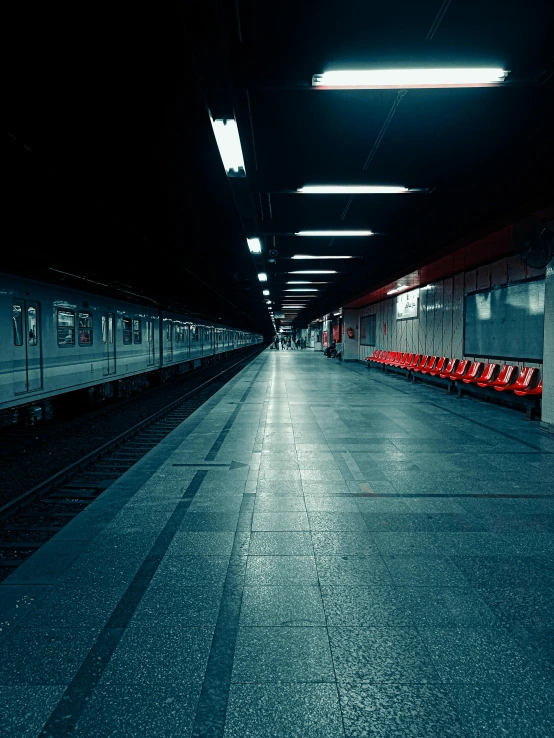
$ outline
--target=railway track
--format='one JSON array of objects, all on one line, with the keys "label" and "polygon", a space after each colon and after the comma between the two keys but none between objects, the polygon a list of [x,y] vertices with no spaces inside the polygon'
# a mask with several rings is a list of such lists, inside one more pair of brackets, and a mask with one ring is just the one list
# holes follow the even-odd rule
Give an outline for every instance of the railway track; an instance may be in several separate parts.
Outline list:
[{"label": "railway track", "polygon": [[196,410],[260,353],[262,348],[238,361],[105,443],[44,481],[15,498],[0,507],[0,581],[4,579],[24,561],[100,495],[115,481]]}]

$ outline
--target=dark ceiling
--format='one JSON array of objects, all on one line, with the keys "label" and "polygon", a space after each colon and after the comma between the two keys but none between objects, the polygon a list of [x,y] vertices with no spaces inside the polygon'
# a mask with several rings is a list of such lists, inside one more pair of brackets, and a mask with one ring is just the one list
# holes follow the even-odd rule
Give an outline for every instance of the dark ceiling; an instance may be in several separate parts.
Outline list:
[{"label": "dark ceiling", "polygon": [[[5,179],[7,232],[2,268],[59,280],[65,272],[144,295],[160,302],[268,333],[271,328],[256,272],[268,271],[271,297],[280,309],[289,279],[324,281],[300,321],[306,322],[469,234],[522,216],[552,202],[554,83],[552,49],[554,4],[537,0],[458,0],[309,2],[242,0],[191,0],[174,5],[98,3],[70,10],[10,5],[10,62],[4,100],[6,128]],[[498,66],[511,71],[506,84],[497,88],[336,91],[311,89],[311,75],[335,68],[434,66]],[[233,182],[226,177],[211,128],[208,109],[214,117],[237,117],[247,179]],[[303,184],[396,184],[428,190],[420,193],[366,196],[306,195],[290,192]],[[321,228],[369,229],[381,235],[357,239],[301,238],[286,234]],[[296,254],[352,254],[363,258],[337,261],[290,260]],[[253,258],[246,247],[245,236],[262,235],[263,255]],[[305,277],[287,272],[307,268],[334,269],[338,274]],[[278,250],[276,265],[266,264],[270,247]]]}]

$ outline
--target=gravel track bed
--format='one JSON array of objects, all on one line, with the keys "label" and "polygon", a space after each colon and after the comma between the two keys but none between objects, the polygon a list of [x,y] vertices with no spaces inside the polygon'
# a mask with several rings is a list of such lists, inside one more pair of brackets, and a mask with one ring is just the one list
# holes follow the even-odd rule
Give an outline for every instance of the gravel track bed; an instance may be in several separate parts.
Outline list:
[{"label": "gravel track bed", "polygon": [[[0,458],[0,506],[29,490],[108,441],[135,425],[230,366],[245,358],[254,359],[259,352],[255,351],[247,356],[235,356],[211,365],[201,372],[183,376],[163,385],[158,385],[112,407],[98,418],[89,420],[85,416],[82,423],[72,423],[64,430],[63,422],[58,433],[30,445],[21,455],[10,458]],[[235,375],[231,372],[228,379]]]}]

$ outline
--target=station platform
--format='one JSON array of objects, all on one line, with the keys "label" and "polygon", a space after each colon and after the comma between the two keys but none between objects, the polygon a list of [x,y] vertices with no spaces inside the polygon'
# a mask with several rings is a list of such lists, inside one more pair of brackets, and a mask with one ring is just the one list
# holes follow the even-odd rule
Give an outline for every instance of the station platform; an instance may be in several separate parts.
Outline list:
[{"label": "station platform", "polygon": [[470,399],[457,399],[441,390],[325,358],[320,352],[266,350],[0,585],[0,737],[236,738],[481,737],[543,738],[554,733],[554,449],[552,438],[518,412]]}]

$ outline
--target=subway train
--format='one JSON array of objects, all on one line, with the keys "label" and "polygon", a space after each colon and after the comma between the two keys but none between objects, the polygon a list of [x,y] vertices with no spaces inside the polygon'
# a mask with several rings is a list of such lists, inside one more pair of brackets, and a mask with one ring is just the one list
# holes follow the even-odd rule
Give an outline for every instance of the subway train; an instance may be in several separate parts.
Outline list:
[{"label": "subway train", "polygon": [[27,424],[52,417],[53,398],[78,390],[86,391],[92,403],[114,396],[125,396],[148,386],[154,377],[163,381],[241,348],[262,343],[262,335],[237,330],[229,326],[140,304],[0,273],[0,427],[19,422]]}]

